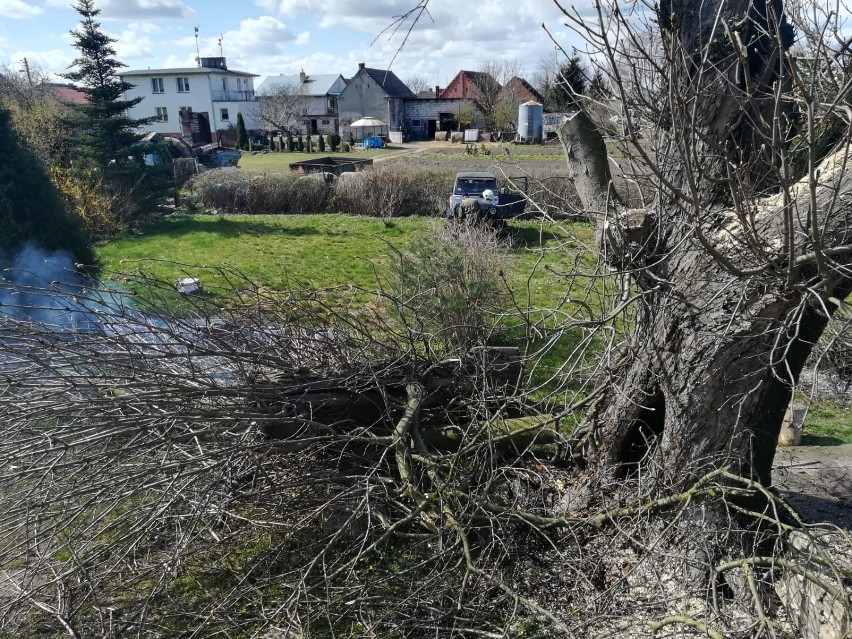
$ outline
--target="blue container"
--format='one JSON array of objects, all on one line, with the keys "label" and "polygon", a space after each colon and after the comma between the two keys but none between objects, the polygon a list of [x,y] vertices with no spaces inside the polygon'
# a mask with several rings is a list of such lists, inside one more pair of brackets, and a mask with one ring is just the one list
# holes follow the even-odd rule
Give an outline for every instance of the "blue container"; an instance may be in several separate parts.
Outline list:
[{"label": "blue container", "polygon": [[366,137],[363,141],[363,146],[365,149],[376,148],[384,148],[384,142],[382,138],[375,136],[372,137]]},{"label": "blue container", "polygon": [[543,138],[543,105],[532,100],[519,106],[517,140],[524,143],[541,142]]}]

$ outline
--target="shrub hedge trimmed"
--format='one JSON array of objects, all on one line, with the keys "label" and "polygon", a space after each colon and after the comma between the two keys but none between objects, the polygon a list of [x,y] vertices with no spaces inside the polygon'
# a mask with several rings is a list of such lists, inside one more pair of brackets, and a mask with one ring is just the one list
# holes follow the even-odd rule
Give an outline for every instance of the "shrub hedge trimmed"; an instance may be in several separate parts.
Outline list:
[{"label": "shrub hedge trimmed", "polygon": [[[455,174],[454,168],[413,167],[409,164],[402,165],[382,164],[356,173],[345,173],[340,177],[328,182],[318,174],[307,176],[281,172],[252,173],[233,168],[210,170],[195,178],[189,187],[199,207],[216,209],[220,213],[281,214],[338,212],[347,214],[388,218],[416,215],[443,215],[446,209]],[[527,206],[527,214],[540,215],[544,212],[555,217],[576,217],[578,213],[578,200],[572,183],[563,175],[551,170],[543,170],[529,179],[527,192],[534,203]]]}]

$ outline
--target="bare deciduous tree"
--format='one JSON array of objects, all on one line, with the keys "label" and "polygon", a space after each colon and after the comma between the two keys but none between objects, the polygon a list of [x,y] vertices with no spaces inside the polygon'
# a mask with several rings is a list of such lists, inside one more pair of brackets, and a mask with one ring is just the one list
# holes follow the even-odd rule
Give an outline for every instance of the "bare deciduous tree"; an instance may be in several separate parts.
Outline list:
[{"label": "bare deciduous tree", "polygon": [[434,90],[434,87],[431,83],[427,75],[421,74],[411,74],[405,78],[404,83],[415,95],[425,91]]},{"label": "bare deciduous tree", "polygon": [[492,129],[500,129],[501,109],[503,105],[503,86],[511,79],[516,76],[521,76],[522,66],[518,60],[489,60],[482,63],[477,69],[473,101],[477,108],[483,115],[485,119],[486,126]]},{"label": "bare deciduous tree", "polygon": [[287,135],[294,135],[302,132],[304,125],[304,119],[307,113],[307,101],[298,84],[288,84],[279,86],[258,96],[258,106],[260,118],[266,128]]},{"label": "bare deciduous tree", "polygon": [[[6,577],[6,629],[37,621],[70,636],[177,633],[248,635],[466,637],[802,636],[809,627],[798,618],[813,609],[845,633],[851,613],[852,540],[843,530],[809,526],[768,487],[780,422],[809,350],[852,287],[848,132],[829,145],[820,125],[830,120],[849,131],[847,49],[834,13],[785,17],[780,4],[721,0],[705,4],[669,0],[646,22],[662,45],[644,60],[657,75],[658,100],[646,100],[618,61],[645,36],[627,6],[598,1],[596,21],[564,14],[607,65],[628,121],[623,175],[611,176],[605,142],[582,111],[563,125],[559,135],[589,228],[567,228],[557,240],[582,248],[570,272],[552,274],[567,291],[555,310],[533,308],[530,292],[505,286],[504,262],[477,299],[473,286],[491,269],[481,255],[460,267],[478,275],[452,287],[453,305],[435,303],[435,279],[416,272],[371,292],[343,290],[271,293],[234,273],[223,272],[232,306],[214,295],[185,298],[180,317],[159,315],[157,297],[175,294],[146,277],[126,275],[144,293],[129,298],[87,283],[61,286],[55,273],[7,275],[2,342],[4,440],[0,444],[0,557]],[[447,278],[443,252],[425,250],[417,264]],[[794,22],[808,42],[808,64],[789,55]],[[467,309],[502,280],[501,310],[486,303]],[[521,356],[487,344],[521,334]],[[416,262],[403,254],[400,269]]]}]

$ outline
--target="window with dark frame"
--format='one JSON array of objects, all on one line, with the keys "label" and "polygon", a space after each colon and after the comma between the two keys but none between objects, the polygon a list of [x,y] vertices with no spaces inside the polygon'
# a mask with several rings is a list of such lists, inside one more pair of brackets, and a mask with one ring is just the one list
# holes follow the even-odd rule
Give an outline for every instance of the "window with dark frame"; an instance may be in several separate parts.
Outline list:
[{"label": "window with dark frame", "polygon": [[177,91],[180,93],[188,93],[190,90],[189,85],[189,81],[188,77],[178,77],[177,80]]},{"label": "window with dark frame", "polygon": [[168,122],[168,116],[167,107],[155,107],[155,117],[158,122]]},{"label": "window with dark frame", "polygon": [[229,119],[229,112],[228,108],[221,108],[220,111],[220,119],[224,121],[228,121]]},{"label": "window with dark frame", "polygon": [[164,93],[164,85],[163,78],[152,78],[151,81],[152,89],[152,93],[156,94],[160,94]]}]

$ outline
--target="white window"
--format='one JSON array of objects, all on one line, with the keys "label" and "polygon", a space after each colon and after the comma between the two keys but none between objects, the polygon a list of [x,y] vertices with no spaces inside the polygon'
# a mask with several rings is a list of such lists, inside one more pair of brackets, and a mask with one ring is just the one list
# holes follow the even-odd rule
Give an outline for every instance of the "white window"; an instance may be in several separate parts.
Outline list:
[{"label": "white window", "polygon": [[156,120],[159,122],[167,122],[168,118],[167,107],[156,107],[155,112],[156,110]]},{"label": "white window", "polygon": [[325,119],[327,120],[322,120],[322,124],[324,125],[328,125],[330,124],[330,120],[329,120]]},{"label": "white window", "polygon": [[177,91],[180,93],[188,93],[190,90],[189,85],[189,81],[188,77],[178,77],[177,80]]},{"label": "white window", "polygon": [[412,119],[411,122],[411,126],[414,128],[422,128],[422,121],[419,119]]},{"label": "white window", "polygon": [[229,119],[229,112],[228,108],[221,108],[220,111],[220,119],[223,121],[228,121]]},{"label": "white window", "polygon": [[152,93],[159,94],[164,93],[164,85],[163,78],[151,78],[152,89]]}]

